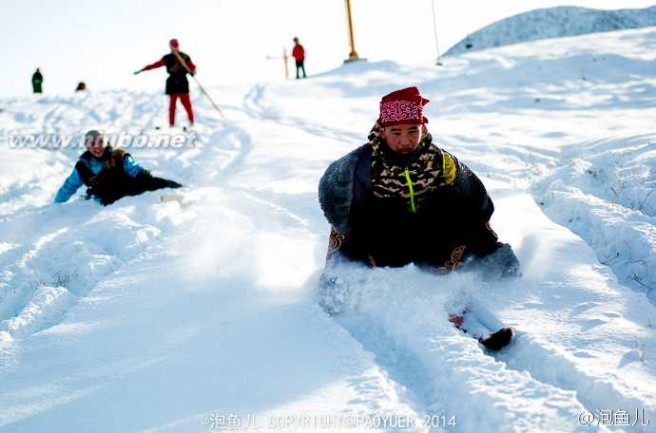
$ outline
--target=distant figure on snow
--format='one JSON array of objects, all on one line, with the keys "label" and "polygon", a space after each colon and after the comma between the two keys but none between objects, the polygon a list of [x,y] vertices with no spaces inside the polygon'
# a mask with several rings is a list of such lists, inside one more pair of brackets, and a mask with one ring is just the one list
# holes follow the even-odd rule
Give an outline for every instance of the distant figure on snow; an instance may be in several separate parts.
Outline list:
[{"label": "distant figure on snow", "polygon": [[79,82],[75,90],[77,92],[82,91],[86,91],[86,86],[85,82]]},{"label": "distant figure on snow", "polygon": [[64,203],[83,185],[87,186],[86,199],[93,198],[104,205],[108,205],[125,196],[133,196],[148,191],[152,191],[164,188],[178,188],[182,185],[174,181],[153,176],[135,161],[129,153],[122,149],[114,149],[106,142],[103,134],[96,130],[91,130],[86,133],[84,138],[87,149],[80,157],[73,170],[59,190],[55,198],[55,203]]},{"label": "distant figure on snow", "polygon": [[33,93],[37,94],[38,93],[42,93],[42,90],[43,76],[38,67],[32,76],[32,81]]},{"label": "distant figure on snow", "polygon": [[171,53],[165,55],[158,61],[134,72],[135,75],[145,71],[165,66],[169,76],[166,81],[166,86],[165,93],[170,96],[169,113],[169,126],[174,128],[175,124],[176,103],[179,98],[187,114],[190,126],[194,126],[194,116],[189,93],[189,85],[186,74],[196,75],[196,66],[192,61],[189,55],[179,51],[179,43],[177,39],[171,39],[169,45]]},{"label": "distant figure on snow", "polygon": [[306,78],[306,74],[304,66],[305,55],[305,51],[303,46],[299,42],[298,36],[293,38],[294,46],[292,51],[292,55],[295,59],[296,71],[296,79],[299,79],[300,77],[299,71],[302,71],[303,78]]}]

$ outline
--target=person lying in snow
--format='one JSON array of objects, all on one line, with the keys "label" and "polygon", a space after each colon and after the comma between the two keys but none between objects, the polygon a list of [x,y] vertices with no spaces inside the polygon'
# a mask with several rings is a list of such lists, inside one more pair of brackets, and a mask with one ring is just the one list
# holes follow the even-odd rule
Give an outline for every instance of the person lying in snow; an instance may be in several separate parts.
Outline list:
[{"label": "person lying in snow", "polygon": [[[324,293],[333,290],[339,277],[339,263],[346,261],[359,262],[372,267],[400,267],[411,263],[442,273],[468,268],[481,270],[486,277],[510,277],[520,275],[519,262],[510,245],[501,243],[489,223],[494,210],[494,205],[480,179],[464,164],[448,152],[436,145],[426,127],[428,120],[422,111],[427,101],[415,86],[389,93],[380,102],[380,115],[369,136],[369,142],[331,164],[322,177],[319,186],[319,200],[324,214],[331,226],[329,245],[325,268],[320,280],[320,288]],[[463,322],[458,313],[449,319],[459,327]],[[329,310],[339,306],[322,303]]]},{"label": "person lying in snow", "polygon": [[178,188],[182,185],[174,181],[153,176],[136,162],[129,153],[122,149],[114,149],[106,143],[103,134],[96,130],[90,130],[85,135],[85,143],[88,149],[80,157],[73,170],[59,190],[55,198],[55,203],[64,203],[83,185],[87,186],[87,199],[92,197],[103,205],[108,205],[125,196],[132,196],[140,194],[146,191],[152,191],[164,188]]}]

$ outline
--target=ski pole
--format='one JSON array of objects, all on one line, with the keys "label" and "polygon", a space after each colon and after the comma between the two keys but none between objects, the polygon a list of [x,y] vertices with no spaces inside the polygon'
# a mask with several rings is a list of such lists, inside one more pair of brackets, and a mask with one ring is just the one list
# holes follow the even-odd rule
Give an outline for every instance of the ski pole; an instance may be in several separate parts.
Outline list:
[{"label": "ski pole", "polygon": [[225,121],[225,117],[218,105],[214,102],[208,93],[203,87],[198,80],[194,75],[192,75],[202,93],[205,95],[212,105],[218,112]]},{"label": "ski pole", "polygon": [[173,52],[176,57],[180,62],[185,69],[192,75],[192,77],[196,82],[201,92],[205,95],[212,105],[218,112],[223,119],[226,119],[222,111],[219,107],[213,100],[209,94],[200,83],[188,66],[186,62],[178,52],[177,50],[173,50]]}]

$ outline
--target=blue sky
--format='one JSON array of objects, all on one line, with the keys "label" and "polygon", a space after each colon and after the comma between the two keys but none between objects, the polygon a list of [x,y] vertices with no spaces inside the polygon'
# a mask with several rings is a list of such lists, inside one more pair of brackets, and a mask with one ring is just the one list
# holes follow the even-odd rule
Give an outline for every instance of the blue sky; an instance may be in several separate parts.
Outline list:
[{"label": "blue sky", "polygon": [[[116,1],[50,0],[23,2],[5,0],[0,28],[0,37],[3,41],[5,61],[0,71],[0,97],[25,95],[31,92],[30,78],[36,67],[40,67],[45,77],[44,87],[45,93],[68,93],[73,91],[78,81],[85,81],[91,90],[123,88],[131,90],[163,90],[164,71],[154,71],[134,77],[131,72],[159,59],[168,50],[167,41],[174,36],[180,40],[182,50],[190,54],[199,68],[198,78],[206,85],[281,79],[285,76],[281,60],[266,60],[267,56],[280,56],[284,48],[291,50],[293,36],[298,36],[307,49],[306,68],[310,74],[338,67],[348,53],[344,0],[188,0],[184,2],[169,0]],[[388,59],[404,62],[430,62],[436,55],[432,11],[434,1],[440,51],[444,51],[470,33],[485,25],[514,14],[537,8],[568,5],[610,9],[651,6],[655,1],[635,0],[557,1],[475,0],[351,0],[355,24],[357,51],[372,60]]]}]

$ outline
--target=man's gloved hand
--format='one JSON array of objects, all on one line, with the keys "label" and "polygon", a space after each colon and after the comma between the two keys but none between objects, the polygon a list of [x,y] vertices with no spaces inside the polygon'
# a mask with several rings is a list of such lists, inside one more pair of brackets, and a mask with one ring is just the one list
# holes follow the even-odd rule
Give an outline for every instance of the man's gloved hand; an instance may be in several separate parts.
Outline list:
[{"label": "man's gloved hand", "polygon": [[490,254],[464,262],[463,270],[470,270],[479,272],[484,279],[488,280],[504,278],[521,277],[522,273],[519,261],[509,244],[503,244]]},{"label": "man's gloved hand", "polygon": [[520,262],[519,261],[509,244],[504,244],[499,250],[497,254],[499,254],[502,262],[502,269],[500,274],[501,278],[521,277],[522,275]]},{"label": "man's gloved hand", "polygon": [[133,72],[134,75],[136,75],[140,74],[143,70],[140,70]]}]

